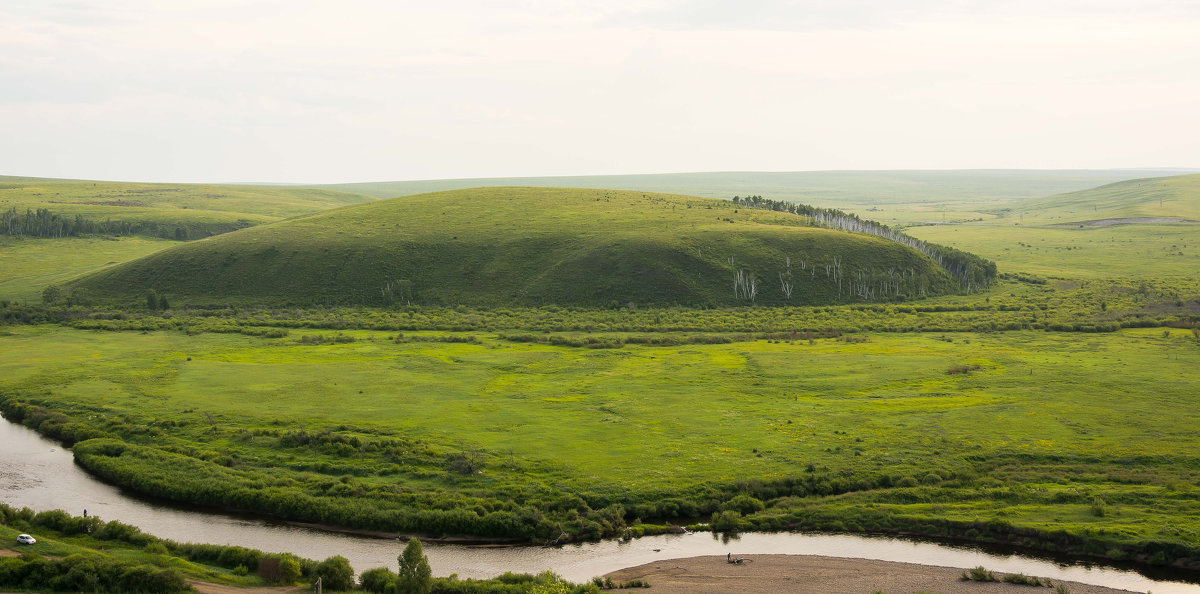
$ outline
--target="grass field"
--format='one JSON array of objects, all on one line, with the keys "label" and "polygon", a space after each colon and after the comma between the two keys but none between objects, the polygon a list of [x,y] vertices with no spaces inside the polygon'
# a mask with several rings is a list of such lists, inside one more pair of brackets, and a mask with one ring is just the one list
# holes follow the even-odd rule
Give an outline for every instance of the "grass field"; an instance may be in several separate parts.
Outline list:
[{"label": "grass field", "polygon": [[1176,218],[1192,220],[1200,220],[1200,175],[1181,175],[1168,177],[1133,179],[1073,192],[1027,200],[993,211],[1010,218],[1017,217],[1026,223],[1041,223],[1070,224],[1101,219],[1148,218]]},{"label": "grass field", "polygon": [[40,301],[42,292],[47,286],[61,284],[81,275],[115,264],[151,254],[175,245],[176,241],[135,237],[105,238],[72,238],[52,239],[0,236],[0,251],[3,255],[3,264],[0,268],[0,299],[35,303]]},{"label": "grass field", "polygon": [[1200,277],[1200,224],[1140,224],[1090,228],[1014,225],[1010,222],[984,222],[967,224],[912,227],[905,232],[921,239],[962,249],[995,261],[1000,270],[1066,278],[1122,278],[1126,279],[1173,278],[1187,279]]},{"label": "grass field", "polygon": [[[861,470],[912,472],[942,464],[961,469],[964,454],[1026,453],[1077,456],[1097,452],[1114,457],[1146,455],[1191,456],[1198,444],[1190,426],[1200,377],[1186,372],[1200,364],[1200,353],[1190,331],[1149,329],[1090,335],[1037,332],[978,335],[881,334],[862,344],[828,339],[814,343],[756,342],[599,350],[512,343],[481,335],[481,344],[397,343],[361,331],[347,334],[361,339],[353,344],[305,345],[292,338],[270,340],[231,335],[100,333],[43,327],[13,329],[3,340],[3,389],[46,401],[133,416],[144,422],[168,420],[196,422],[209,414],[235,427],[346,425],[413,436],[450,448],[459,443],[560,465],[573,481],[636,491],[712,481],[730,481],[744,474],[773,479],[809,462]],[[979,365],[970,373],[949,373],[953,367]],[[1125,423],[1132,414],[1142,422]]]},{"label": "grass field", "polygon": [[[1081,191],[1029,200],[993,208],[979,221],[954,224],[906,227],[906,232],[923,240],[957,247],[995,261],[1002,271],[1080,279],[1192,279],[1200,275],[1200,222],[1136,222],[1144,218],[1187,221],[1200,220],[1200,175],[1182,175],[1162,178],[1129,180]],[[1090,224],[1089,221],[1106,221],[1114,224]]]},{"label": "grass field", "polygon": [[71,217],[78,215],[91,219],[146,222],[167,224],[224,225],[239,223],[244,226],[269,222],[346,205],[370,201],[369,197],[330,190],[265,186],[201,184],[159,184],[18,178],[0,176],[0,212],[15,208],[20,213],[30,210],[46,209],[54,213]]}]

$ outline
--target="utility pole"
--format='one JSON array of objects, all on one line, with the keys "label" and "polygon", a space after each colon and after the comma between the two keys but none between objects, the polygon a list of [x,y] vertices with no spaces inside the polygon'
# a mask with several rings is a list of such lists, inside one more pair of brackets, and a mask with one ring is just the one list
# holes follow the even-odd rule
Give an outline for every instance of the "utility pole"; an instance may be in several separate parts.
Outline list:
[{"label": "utility pole", "polygon": [[317,594],[322,594],[322,578],[318,577],[315,585]]}]

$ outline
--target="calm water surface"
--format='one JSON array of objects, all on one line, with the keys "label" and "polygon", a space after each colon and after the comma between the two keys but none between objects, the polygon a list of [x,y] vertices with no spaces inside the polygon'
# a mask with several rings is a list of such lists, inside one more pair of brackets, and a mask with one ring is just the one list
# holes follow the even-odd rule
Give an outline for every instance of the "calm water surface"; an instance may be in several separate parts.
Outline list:
[{"label": "calm water surface", "polygon": [[[662,560],[703,555],[805,554],[881,560],[966,568],[982,565],[993,570],[1076,581],[1157,594],[1200,593],[1200,585],[1176,581],[1151,579],[1135,572],[1109,568],[1062,564],[1040,559],[892,538],[790,533],[746,534],[727,543],[706,534],[646,537],[626,543],[611,541],[554,547],[490,547],[428,544],[424,546],[435,575],[486,578],[507,571],[534,573],[550,569],[576,582],[622,568]],[[404,542],[325,532],[249,517],[181,508],[139,498],[96,480],[74,464],[70,451],[22,426],[0,420],[0,502],[39,510],[62,509],[76,515],[84,513],[131,524],[155,535],[179,541],[237,545],[274,552],[288,551],[318,560],[337,554],[347,557],[358,571],[383,566],[395,569]]]}]

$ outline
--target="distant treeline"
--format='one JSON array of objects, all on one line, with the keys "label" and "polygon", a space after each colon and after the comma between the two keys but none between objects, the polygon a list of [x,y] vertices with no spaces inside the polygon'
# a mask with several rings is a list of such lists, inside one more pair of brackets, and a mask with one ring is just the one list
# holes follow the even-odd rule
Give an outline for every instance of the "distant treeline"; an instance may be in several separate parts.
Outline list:
[{"label": "distant treeline", "polygon": [[816,225],[847,231],[866,233],[896,242],[917,250],[933,260],[949,272],[969,291],[987,288],[995,279],[997,271],[995,263],[973,254],[945,246],[925,242],[877,222],[862,219],[856,215],[836,209],[815,207],[808,205],[764,198],[758,194],[745,197],[735,196],[733,202],[745,207],[791,213],[810,218]]},{"label": "distant treeline", "polygon": [[126,236],[136,235],[178,240],[198,239],[253,226],[252,221],[242,220],[230,222],[178,222],[164,223],[136,220],[97,220],[78,215],[71,216],[58,214],[46,209],[28,209],[22,214],[14,207],[0,214],[0,234],[46,238],[76,237],[93,235]]}]

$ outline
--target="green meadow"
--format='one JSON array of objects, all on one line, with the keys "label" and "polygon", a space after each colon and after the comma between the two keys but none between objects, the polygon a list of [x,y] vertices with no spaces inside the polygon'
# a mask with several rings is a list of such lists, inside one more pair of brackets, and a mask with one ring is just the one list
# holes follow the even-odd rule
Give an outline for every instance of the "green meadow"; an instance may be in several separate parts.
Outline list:
[{"label": "green meadow", "polygon": [[99,219],[137,219],[175,223],[183,221],[217,222],[245,220],[257,223],[276,220],[346,205],[370,201],[370,197],[338,191],[279,186],[200,184],[163,184],[0,177],[0,210],[46,209],[70,216],[79,215]]},{"label": "green meadow", "polygon": [[84,238],[67,238],[53,239],[0,236],[0,251],[3,255],[3,264],[0,268],[0,299],[40,303],[42,291],[48,286],[62,284],[84,274],[122,262],[142,257],[172,246],[177,242],[153,238],[138,237]]},{"label": "green meadow", "polygon": [[906,232],[925,240],[958,247],[996,261],[1001,270],[1072,279],[1158,279],[1165,278],[1192,279],[1200,277],[1200,224],[1117,225],[1106,227],[1085,228],[1052,226],[1042,227],[1023,226],[1010,223],[973,223],[956,225],[912,227]]},{"label": "green meadow", "polygon": [[0,368],[4,390],[58,409],[100,410],[138,424],[177,423],[200,433],[173,431],[151,442],[207,440],[209,448],[226,444],[204,437],[211,416],[223,434],[272,426],[314,430],[349,425],[364,433],[402,434],[444,447],[467,443],[500,459],[503,453],[549,466],[584,489],[648,492],[751,475],[766,480],[781,477],[810,462],[862,472],[914,474],[944,465],[951,471],[963,470],[967,455],[1144,456],[1190,457],[1198,444],[1188,419],[1199,411],[1191,398],[1200,388],[1200,377],[1186,371],[1200,365],[1200,351],[1190,330],[1139,329],[1097,334],[1032,332],[869,335],[863,343],[829,339],[662,347],[629,345],[622,349],[592,349],[509,342],[489,334],[469,334],[476,343],[398,342],[381,333],[343,332],[356,342],[308,345],[296,336],[275,339],[219,334],[93,332],[44,326],[12,328],[4,339],[5,356]]},{"label": "green meadow", "polygon": [[[613,298],[645,282],[622,285],[620,260],[671,261],[664,270],[700,287],[697,271],[720,276],[710,291],[730,292],[728,257],[775,272],[796,244],[824,264],[836,255],[876,268],[908,257],[877,238],[810,226],[793,215],[688,197],[631,192],[513,188],[450,192],[344,207],[187,243],[129,238],[24,239],[4,244],[5,266],[0,278],[0,408],[8,418],[73,444],[77,463],[110,483],[177,501],[347,527],[437,536],[462,535],[512,542],[550,542],[663,532],[678,524],[719,531],[797,529],[916,534],[1142,563],[1200,567],[1200,446],[1191,421],[1200,413],[1200,224],[1126,221],[1105,227],[1087,221],[1137,217],[1192,219],[1200,207],[1198,176],[1128,181],[1087,190],[1083,175],[1020,179],[986,193],[1003,176],[959,173],[924,178],[881,173],[842,187],[847,196],[890,186],[891,191],[856,214],[885,221],[949,223],[906,227],[907,234],[996,261],[1001,278],[985,292],[955,289],[874,301],[833,294],[832,276],[812,282],[809,305],[719,302]],[[374,293],[393,282],[393,299],[366,307],[336,300],[329,285],[354,282]],[[97,301],[86,305],[36,304],[41,282],[83,289]],[[573,291],[604,296],[593,304],[561,299]],[[148,288],[171,299],[166,308],[146,303]],[[352,187],[363,195],[396,189]],[[404,257],[430,264],[410,270]],[[502,263],[482,275],[482,261]]]}]

